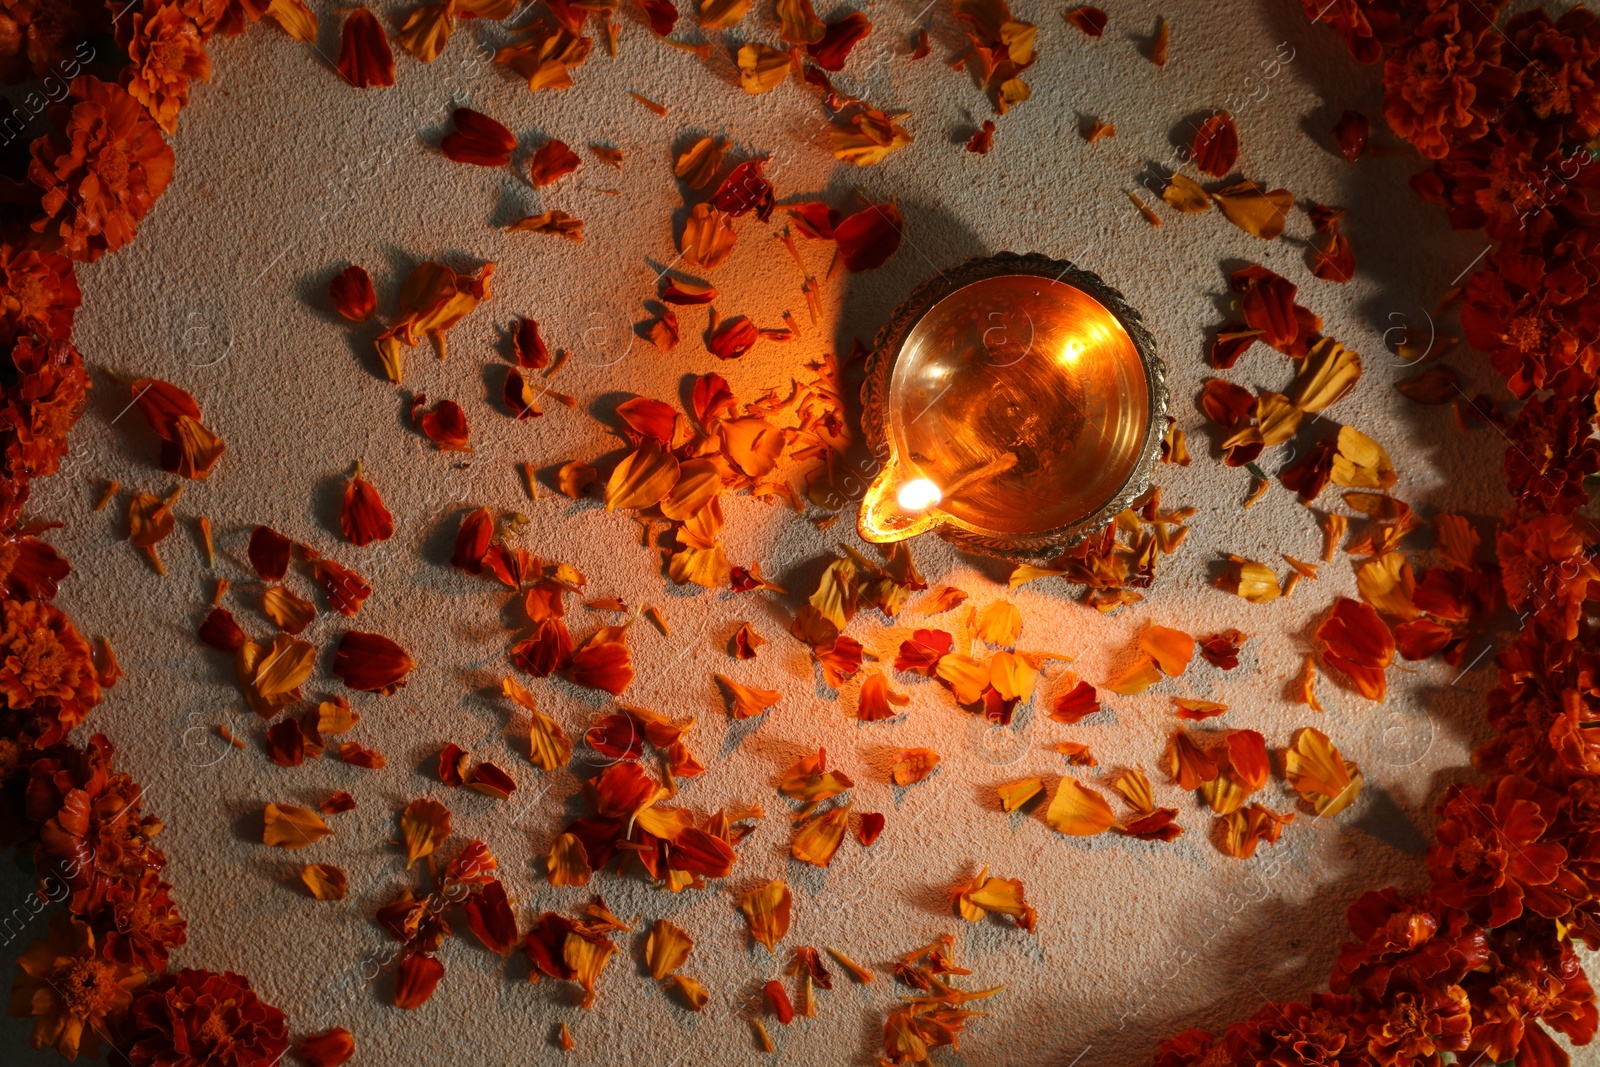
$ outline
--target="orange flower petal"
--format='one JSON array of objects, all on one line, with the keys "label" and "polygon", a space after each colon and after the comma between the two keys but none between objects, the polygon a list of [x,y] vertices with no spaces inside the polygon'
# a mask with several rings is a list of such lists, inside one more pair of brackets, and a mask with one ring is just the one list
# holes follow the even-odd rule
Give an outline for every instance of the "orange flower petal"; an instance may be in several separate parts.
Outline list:
[{"label": "orange flower petal", "polygon": [[324,864],[309,864],[302,869],[300,877],[302,882],[315,899],[324,901],[345,899],[347,891],[347,877],[343,869],[336,866]]},{"label": "orange flower petal", "polygon": [[741,899],[740,911],[745,915],[752,937],[775,954],[775,945],[787,934],[791,919],[792,897],[788,887],[782,880],[774,880],[765,886],[751,891]]},{"label": "orange flower petal", "polygon": [[451,818],[449,810],[436,801],[426,798],[420,798],[410,802],[401,814],[399,821],[403,839],[407,852],[407,869],[417,860],[433,854],[451,832]]},{"label": "orange flower petal", "polygon": [[332,832],[325,822],[317,813],[301,807],[268,803],[264,810],[264,823],[263,842],[270,846],[288,849],[297,849],[309,846]]},{"label": "orange flower petal", "polygon": [[1048,824],[1059,832],[1073,836],[1093,836],[1104,832],[1116,823],[1116,819],[1108,803],[1100,793],[1082,785],[1070,777],[1063,777],[1060,782],[1045,817]]},{"label": "orange flower petal", "polygon": [[923,748],[908,748],[899,751],[892,769],[892,777],[896,784],[903,787],[918,783],[926,779],[940,761],[938,753],[931,749]]}]

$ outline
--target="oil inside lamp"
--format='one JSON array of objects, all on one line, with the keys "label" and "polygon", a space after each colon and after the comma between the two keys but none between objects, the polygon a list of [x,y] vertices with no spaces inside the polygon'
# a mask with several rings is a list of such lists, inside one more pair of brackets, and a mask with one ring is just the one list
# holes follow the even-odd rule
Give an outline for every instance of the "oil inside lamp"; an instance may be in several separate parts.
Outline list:
[{"label": "oil inside lamp", "polygon": [[1116,313],[1083,289],[1048,275],[994,273],[940,293],[886,350],[882,337],[873,358],[893,360],[874,389],[863,390],[866,403],[881,402],[881,468],[863,499],[859,528],[868,541],[897,541],[931,529],[1003,548],[1047,540],[1088,520],[1110,518],[1104,511],[1148,472],[1159,405],[1164,413],[1164,392],[1153,398],[1150,363]]}]

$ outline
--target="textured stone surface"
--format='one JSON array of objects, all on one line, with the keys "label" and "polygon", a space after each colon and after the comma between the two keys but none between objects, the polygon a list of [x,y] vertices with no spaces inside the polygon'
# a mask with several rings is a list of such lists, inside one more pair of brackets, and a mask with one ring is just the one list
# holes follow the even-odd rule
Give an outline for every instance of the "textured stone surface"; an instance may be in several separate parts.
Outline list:
[{"label": "textured stone surface", "polygon": [[[130,249],[85,269],[78,343],[96,369],[96,393],[63,474],[40,488],[38,513],[68,523],[54,538],[76,566],[60,599],[88,634],[111,634],[129,675],[92,719],[147,791],[191,932],[178,964],[242,970],[303,1031],[349,1026],[364,1064],[557,1062],[554,1028],[572,1026],[578,1063],[711,1064],[759,1060],[746,1017],[795,944],[834,945],[875,966],[950,931],[976,986],[1007,983],[948,1063],[1141,1063],[1162,1034],[1246,1015],[1264,998],[1300,998],[1323,986],[1349,902],[1365,887],[1421,884],[1432,800],[1465,770],[1490,672],[1428,663],[1391,670],[1391,700],[1373,705],[1324,681],[1320,718],[1289,699],[1320,613],[1355,584],[1344,557],[1289,599],[1255,607],[1210,586],[1221,556],[1318,558],[1316,517],[1280,488],[1243,513],[1250,477],[1219,463],[1196,404],[1208,331],[1224,317],[1227,271],[1255,259],[1302,284],[1302,300],[1367,361],[1361,388],[1329,413],[1387,444],[1402,475],[1397,492],[1422,508],[1494,516],[1504,504],[1495,432],[1458,435],[1447,410],[1411,407],[1389,387],[1403,373],[1382,345],[1385,329],[1416,324],[1485,245],[1480,235],[1452,234],[1404,185],[1417,159],[1397,151],[1347,166],[1331,152],[1326,131],[1346,106],[1376,107],[1377,83],[1286,0],[1175,10],[1168,67],[1142,58],[1158,8],[1112,0],[1107,36],[1093,42],[1061,20],[1060,6],[1022,0],[1015,13],[1040,25],[1033,98],[1003,119],[988,158],[961,149],[988,106],[968,78],[943,65],[963,44],[943,6],[876,0],[863,6],[876,25],[839,84],[909,118],[917,142],[876,169],[835,163],[814,94],[790,83],[763,97],[744,96],[723,47],[707,62],[658,44],[630,14],[617,60],[596,53],[567,92],[533,94],[473,54],[500,31],[468,24],[431,68],[402,55],[396,89],[353,92],[314,51],[267,27],[215,49],[216,73],[182,117],[176,182]],[[1238,671],[1199,667],[1072,729],[1026,711],[1011,731],[990,731],[954,707],[943,687],[904,680],[913,700],[903,721],[857,726],[854,685],[835,699],[785,629],[799,598],[738,597],[670,586],[629,518],[547,492],[529,504],[514,464],[615,460],[622,442],[608,428],[616,401],[635,393],[677,401],[687,376],[715,368],[743,399],[787,388],[803,363],[871,337],[893,306],[935,269],[995,250],[1038,251],[1095,269],[1142,310],[1169,364],[1175,416],[1190,431],[1194,465],[1160,470],[1165,503],[1198,506],[1190,540],[1165,565],[1146,602],[1106,619],[1047,581],[1019,589],[1024,647],[1065,652],[1097,683],[1125,664],[1137,631],[1152,621],[1204,633],[1235,625],[1253,636]],[[680,799],[700,811],[753,800],[770,812],[725,883],[673,897],[611,873],[592,884],[622,916],[670,917],[697,939],[686,970],[712,990],[705,1014],[689,1015],[652,986],[631,936],[586,1014],[568,984],[529,985],[521,956],[506,963],[459,937],[443,950],[447,979],[422,1011],[388,1007],[387,943],[371,916],[407,882],[394,815],[413,796],[437,796],[455,811],[457,843],[481,836],[497,854],[519,912],[576,908],[589,894],[545,885],[540,857],[558,821],[579,811],[582,764],[541,779],[496,685],[517,611],[502,594],[445,566],[456,510],[466,504],[527,511],[526,547],[584,571],[592,593],[661,606],[673,633],[635,626],[632,702],[697,721],[689,741],[711,768]],[[249,528],[264,521],[369,575],[377,590],[356,624],[398,638],[422,664],[398,696],[352,700],[363,717],[351,738],[384,751],[390,766],[370,773],[327,759],[284,770],[268,762],[224,660],[192,639],[217,574],[235,579],[231,602],[254,634],[270,633],[243,555]],[[674,247],[683,196],[670,174],[669,147],[703,131],[724,134],[743,152],[769,153],[780,198],[897,198],[907,215],[907,243],[883,270],[826,284],[823,323],[809,326],[795,269],[761,223],[740,221],[738,252],[714,274],[719,310],[774,327],[788,308],[807,326],[803,338],[720,365],[701,348],[704,309],[683,309],[683,344],[667,356],[628,336]],[[1228,860],[1208,841],[1210,815],[1155,774],[1176,693],[1230,702],[1224,725],[1260,729],[1276,750],[1313,719],[1367,772],[1368,790],[1353,810],[1324,824],[1303,816],[1253,862]],[[1220,105],[1237,115],[1246,176],[1345,208],[1361,275],[1347,287],[1314,280],[1304,262],[1309,222],[1297,211],[1283,240],[1261,243],[1213,213],[1146,225],[1123,196],[1148,163],[1171,160],[1188,118]],[[414,352],[404,387],[464,404],[477,454],[441,455],[407,426],[406,396],[377,377],[365,330],[338,322],[321,295],[330,275],[352,260],[372,270],[386,310],[406,269],[424,258],[499,262],[491,300],[451,334],[448,361]],[[173,487],[115,375],[164,377],[190,390],[230,448],[211,482],[187,487],[161,579],[125,542],[125,495],[105,513],[91,510],[104,479],[159,493]],[[1039,817],[998,813],[994,784],[1067,769],[1043,744],[1067,738],[1091,743],[1101,767],[1071,773],[1101,787],[1117,766],[1143,764],[1189,832],[1172,845],[1057,836]],[[874,850],[847,845],[826,873],[792,864],[776,773],[819,744],[857,781],[856,807],[889,816]],[[512,174],[452,165],[434,149],[451,106],[468,103],[508,123],[530,148],[555,135],[585,156],[577,173],[538,193]],[[833,546],[852,540],[853,512],[825,531],[777,506],[728,501],[728,552],[807,592]],[[884,973],[868,988],[840,978],[814,1018],[777,1032],[781,1060],[798,1064],[871,1062],[895,987]],[[553,384],[579,399],[527,424],[503,416],[497,400],[507,324],[526,313],[574,357]],[[956,919],[946,892],[980,865],[1024,880],[1040,914],[1038,935]],[[338,788],[360,801],[316,847],[288,854],[258,844],[265,802],[313,803]],[[337,496],[355,459],[382,490],[400,525],[394,541],[358,551],[337,537]],[[795,924],[778,961],[750,944],[733,901],[772,876],[795,887]],[[512,770],[522,788],[504,804],[432,780],[432,755],[448,740]],[[915,555],[930,584],[959,584],[979,607],[1005,594],[1005,568],[922,540]],[[784,701],[760,720],[729,723],[711,672],[782,690]],[[556,680],[532,683],[541,704],[576,736],[607,701]],[[517,217],[554,206],[586,220],[584,244],[502,232]],[[895,746],[931,746],[945,757],[931,781],[901,791],[886,776]],[[317,904],[296,883],[303,862],[337,863],[350,871],[350,899]],[[1258,348],[1228,376],[1243,385],[1283,389],[1293,374],[1285,358]],[[850,629],[877,656],[890,656],[907,629],[871,614]],[[770,639],[757,660],[732,662],[723,646],[742,620]],[[218,528],[219,570],[206,569],[192,521],[206,514]],[[933,20],[934,55],[912,64],[908,42],[920,18]],[[1091,116],[1116,124],[1115,138],[1088,146],[1078,127]],[[321,616],[307,636],[329,650],[345,620]],[[726,35],[776,41],[765,13]],[[624,150],[620,173],[581,149],[590,142]],[[332,3],[322,3],[324,56],[338,50]],[[340,692],[323,656],[308,696]],[[222,722],[251,741],[241,752],[215,739]],[[632,89],[671,107],[660,119],[627,97]],[[8,870],[3,899],[21,901],[28,879]],[[825,248],[801,244],[815,273],[826,272]],[[1275,780],[1267,802],[1287,809],[1293,794]],[[8,1046],[26,1041],[25,1022],[4,1023]],[[603,618],[574,607],[578,637]]]}]

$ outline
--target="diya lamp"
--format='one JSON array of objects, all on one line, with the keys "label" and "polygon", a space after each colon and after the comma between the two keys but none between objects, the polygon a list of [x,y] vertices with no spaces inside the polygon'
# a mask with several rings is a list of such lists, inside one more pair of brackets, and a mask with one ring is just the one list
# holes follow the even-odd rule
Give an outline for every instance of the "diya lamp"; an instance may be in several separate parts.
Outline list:
[{"label": "diya lamp", "polygon": [[1147,488],[1159,451],[1167,406],[1164,367],[1137,312],[1098,277],[1067,262],[1034,255],[1005,254],[971,260],[919,286],[878,334],[862,389],[864,434],[880,466],[862,501],[858,529],[865,539],[885,544],[931,531],[964,549],[1015,559],[1048,558],[1108,522]]}]

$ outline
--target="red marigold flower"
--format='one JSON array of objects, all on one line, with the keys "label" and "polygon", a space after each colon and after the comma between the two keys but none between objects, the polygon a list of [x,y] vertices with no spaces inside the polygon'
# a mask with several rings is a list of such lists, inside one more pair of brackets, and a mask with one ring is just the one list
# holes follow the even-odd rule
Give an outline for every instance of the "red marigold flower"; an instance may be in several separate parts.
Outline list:
[{"label": "red marigold flower", "polygon": [[[66,436],[86,408],[90,382],[79,353],[68,342],[21,339],[11,351],[11,364],[18,378],[0,401],[0,439],[5,475],[20,482],[54,473],[67,449]],[[26,495],[25,485],[12,500],[0,507],[0,519],[9,527]]]},{"label": "red marigold flower", "polygon": [[107,893],[105,906],[99,913],[97,925],[103,925],[105,929],[102,952],[105,957],[149,973],[161,973],[166,970],[170,949],[186,944],[186,921],[182,918],[170,896],[171,886],[154,870],[147,869],[134,881],[113,882]]},{"label": "red marigold flower", "polygon": [[97,733],[83,750],[67,747],[32,763],[27,785],[25,815],[39,827],[34,860],[38,871],[61,878],[71,891],[65,902],[73,914],[91,915],[101,911],[116,882],[134,883],[148,870],[158,870],[166,863],[163,855],[151,846],[151,839],[162,828],[159,820],[141,814],[142,789],[128,774],[112,772],[113,746]]},{"label": "red marigold flower", "polygon": [[1474,1026],[1469,1047],[1485,1061],[1547,1065],[1567,1063],[1566,1055],[1540,1025],[1540,1021],[1567,1035],[1573,1044],[1584,1045],[1594,1039],[1599,1021],[1594,992],[1569,939],[1557,940],[1549,923],[1516,925],[1504,932],[1489,965],[1465,983],[1471,1000]]},{"label": "red marigold flower", "polygon": [[46,135],[33,142],[29,178],[44,190],[42,205],[45,216],[33,224],[34,231],[59,236],[66,253],[76,259],[93,261],[105,252],[118,249],[133,239],[139,222],[165,191],[173,173],[174,153],[140,103],[124,89],[84,75],[72,83],[70,113],[60,135]]},{"label": "red marigold flower", "polygon": [[0,346],[9,351],[21,337],[34,336],[49,341],[66,341],[70,336],[76,311],[81,304],[81,293],[70,258],[54,253],[40,251],[10,242],[0,242]]},{"label": "red marigold flower", "polygon": [[1525,907],[1547,917],[1559,917],[1571,909],[1571,902],[1566,893],[1576,876],[1564,870],[1568,850],[1557,842],[1543,840],[1549,821],[1542,811],[1555,811],[1560,796],[1519,775],[1500,779],[1485,793],[1477,787],[1453,786],[1437,810],[1442,820],[1426,860],[1439,901],[1468,911],[1491,927],[1502,926],[1521,915]]},{"label": "red marigold flower", "polygon": [[6,0],[0,13],[0,80],[9,85],[26,80],[61,76],[64,71],[81,69],[83,58],[82,48],[90,37],[108,34],[112,28],[108,6],[96,0]]},{"label": "red marigold flower", "polygon": [[176,133],[178,115],[187,102],[190,81],[210,79],[211,65],[200,27],[177,6],[155,6],[153,12],[147,4],[145,10],[118,24],[118,40],[128,52],[129,64],[123,68],[122,83],[132,97],[144,105],[156,122],[169,134]]},{"label": "red marigold flower", "polygon": [[1461,1052],[1470,1044],[1473,1018],[1467,994],[1458,984],[1442,988],[1430,988],[1419,994],[1403,992],[1378,1008],[1366,1031],[1366,1051],[1378,1067],[1417,1067],[1442,1063],[1440,1052]]},{"label": "red marigold flower", "polygon": [[1504,464],[1509,488],[1521,507],[1530,512],[1569,514],[1587,503],[1589,495],[1583,484],[1585,478],[1600,471],[1600,443],[1593,438],[1594,418],[1590,406],[1555,397],[1529,400],[1509,431]]},{"label": "red marigold flower", "polygon": [[1394,887],[1365,893],[1347,909],[1347,921],[1357,940],[1345,943],[1340,949],[1330,979],[1330,988],[1337,993],[1360,992],[1374,1002],[1381,1002],[1395,990],[1415,993],[1456,983],[1489,958],[1484,930],[1470,922],[1465,912],[1426,897],[1403,899]]},{"label": "red marigold flower", "polygon": [[1571,8],[1555,22],[1541,9],[1519,13],[1508,21],[1503,31],[1513,47],[1513,54],[1527,63],[1530,70],[1524,75],[1519,99],[1540,121],[1560,123],[1568,141],[1587,142],[1600,133],[1600,19],[1582,6]]},{"label": "red marigold flower", "polygon": [[1517,612],[1529,607],[1538,621],[1569,641],[1576,639],[1584,601],[1589,598],[1591,583],[1600,581],[1600,569],[1592,559],[1584,538],[1569,517],[1555,515],[1534,517],[1505,525],[1497,535],[1497,552],[1507,605]]},{"label": "red marigold flower", "polygon": [[1355,1017],[1353,998],[1334,994],[1313,994],[1309,1005],[1300,1003],[1266,1004],[1247,1020],[1230,1026],[1223,1040],[1229,1058],[1203,1062],[1209,1067],[1212,1062],[1269,1067],[1355,1067],[1363,1062],[1360,1052],[1364,1033]]},{"label": "red marigold flower", "polygon": [[62,734],[78,724],[99,701],[101,694],[88,644],[62,611],[45,602],[6,600],[0,607],[0,694],[12,710],[42,703],[52,707]]},{"label": "red marigold flower", "polygon": [[1426,200],[1442,204],[1454,229],[1484,228],[1497,241],[1517,241],[1541,237],[1571,228],[1556,213],[1557,207],[1593,223],[1593,211],[1586,198],[1600,176],[1600,168],[1587,150],[1540,138],[1537,132],[1502,123],[1480,140],[1454,148],[1447,157],[1410,179],[1414,190]]},{"label": "red marigold flower", "polygon": [[1455,4],[1439,4],[1392,53],[1384,66],[1385,114],[1393,131],[1412,142],[1424,157],[1442,159],[1455,144],[1476,140],[1488,132],[1490,120],[1497,117],[1516,94],[1521,76],[1501,63],[1501,36],[1498,30],[1474,12],[1464,13]]},{"label": "red marigold flower", "polygon": [[13,1013],[36,1017],[32,1038],[34,1048],[52,1046],[67,1059],[75,1059],[80,1051],[92,1056],[102,1035],[126,1013],[133,997],[131,991],[144,982],[143,973],[105,958],[97,950],[94,935],[85,922],[60,912],[52,919],[47,937],[36,942],[18,957],[19,971],[12,990]]},{"label": "red marigold flower", "polygon": [[160,978],[135,996],[130,1019],[133,1036],[125,1055],[135,1067],[273,1067],[289,1046],[284,1012],[260,1000],[243,975],[186,969]]},{"label": "red marigold flower", "polygon": [[1548,256],[1519,251],[1515,246],[1505,247],[1490,255],[1468,281],[1461,319],[1467,342],[1490,356],[1494,368],[1507,378],[1513,394],[1524,398],[1537,389],[1549,388],[1570,398],[1586,397],[1594,392],[1596,371],[1600,364],[1600,318],[1592,308],[1600,292],[1600,246],[1591,236],[1575,236],[1559,243]]}]

